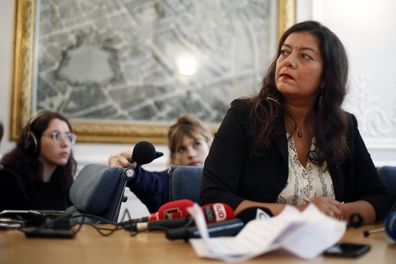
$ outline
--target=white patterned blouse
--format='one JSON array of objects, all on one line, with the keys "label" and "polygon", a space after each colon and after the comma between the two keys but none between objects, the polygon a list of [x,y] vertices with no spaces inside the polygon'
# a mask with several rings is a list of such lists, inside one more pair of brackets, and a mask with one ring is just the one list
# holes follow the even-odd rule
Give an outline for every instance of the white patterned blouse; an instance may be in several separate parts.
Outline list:
[{"label": "white patterned blouse", "polygon": [[[305,199],[316,197],[328,197],[335,198],[335,195],[332,180],[329,171],[324,169],[328,166],[324,163],[322,167],[308,160],[305,168],[299,161],[297,153],[294,139],[287,134],[288,142],[288,162],[289,170],[287,183],[284,189],[282,190],[277,199],[277,203],[293,205],[302,205]],[[316,147],[315,138],[313,138],[310,149],[311,152],[314,152]]]}]

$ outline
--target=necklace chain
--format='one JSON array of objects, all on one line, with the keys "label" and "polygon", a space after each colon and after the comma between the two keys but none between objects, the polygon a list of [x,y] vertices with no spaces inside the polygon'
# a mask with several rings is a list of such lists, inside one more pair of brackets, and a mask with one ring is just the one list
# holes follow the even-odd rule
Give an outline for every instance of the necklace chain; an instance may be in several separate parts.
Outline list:
[{"label": "necklace chain", "polygon": [[297,135],[300,139],[301,138],[304,136],[306,123],[305,121],[301,127],[300,128],[297,121],[293,120],[295,122]]},{"label": "necklace chain", "polygon": [[309,122],[313,120],[312,119],[311,117],[306,118],[304,122],[302,122],[301,126],[299,126],[299,122],[296,121],[293,117],[289,116],[290,120],[293,121],[293,122],[295,126],[293,133],[293,134],[296,133],[297,137],[300,138],[305,137],[303,136],[307,133],[309,133],[309,131],[306,131],[306,127]]},{"label": "necklace chain", "polygon": [[299,138],[303,137],[303,129],[301,130],[297,129],[297,135]]}]

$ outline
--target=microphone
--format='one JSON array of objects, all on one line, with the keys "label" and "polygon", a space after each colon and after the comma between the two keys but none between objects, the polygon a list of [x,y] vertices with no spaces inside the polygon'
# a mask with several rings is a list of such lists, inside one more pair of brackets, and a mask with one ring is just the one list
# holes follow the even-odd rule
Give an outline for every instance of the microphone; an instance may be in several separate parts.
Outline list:
[{"label": "microphone", "polygon": [[149,222],[131,223],[126,225],[122,224],[121,225],[123,228],[132,232],[151,231],[166,230],[174,228],[178,228],[184,226],[189,225],[193,223],[193,220],[189,217],[183,217],[185,218],[175,219],[171,219],[161,220]]},{"label": "microphone", "polygon": [[[267,219],[273,216],[273,214],[271,210],[265,207],[250,207],[243,210],[235,216],[236,218],[234,219],[223,221],[216,223],[210,223],[207,225],[208,231],[210,237],[227,236],[233,236],[239,233],[239,232],[244,226],[248,222],[255,219]],[[182,239],[187,240],[191,238],[200,238],[199,230],[195,227],[179,227],[181,228],[167,230],[166,237],[171,240]],[[226,211],[231,210],[231,214],[233,212],[231,208],[227,205],[225,205]],[[205,220],[207,220],[206,215],[205,213]],[[228,211],[227,213],[231,215]]]},{"label": "microphone", "polygon": [[157,152],[153,144],[147,141],[139,141],[135,146],[131,157],[134,162],[136,162],[137,166],[139,166],[150,163],[151,162],[155,159],[160,157],[163,156],[163,152]]},{"label": "microphone", "polygon": [[387,216],[385,220],[384,225],[385,230],[389,237],[396,241],[396,210],[394,211],[393,211]]},{"label": "microphone", "polygon": [[[126,229],[137,232],[138,231],[146,231],[165,230],[169,230],[175,228],[186,228],[194,223],[192,218],[188,215],[187,217],[181,218],[177,218],[161,220],[151,221],[143,223],[120,223]],[[228,220],[234,217],[233,211],[229,205],[218,203],[214,203],[201,206],[205,219],[205,221],[209,224]]]},{"label": "microphone", "polygon": [[149,218],[149,221],[154,221],[168,219],[182,218],[190,215],[189,214],[187,210],[187,208],[193,206],[194,202],[190,200],[186,199],[180,199],[182,200],[177,200],[165,203],[158,209],[158,212],[151,214]]},{"label": "microphone", "polygon": [[384,226],[385,227],[376,229],[368,230],[364,230],[363,235],[364,233],[364,237],[367,237],[374,233],[383,232],[385,231],[388,236],[395,241],[396,241],[396,211],[393,211],[389,213],[389,215],[385,218],[384,222]]},{"label": "microphone", "polygon": [[234,212],[230,206],[226,204],[222,203],[212,203],[201,206],[206,223],[212,223],[219,222],[227,220],[234,218]]},{"label": "microphone", "polygon": [[271,210],[265,207],[250,207],[248,208],[247,208],[238,213],[235,217],[240,219],[241,220],[246,224],[248,222],[252,220],[259,219],[267,219],[274,216]]},{"label": "microphone", "polygon": [[136,219],[132,219],[119,223],[124,227],[128,227],[132,224],[144,223],[156,221],[161,220],[171,219],[182,218],[189,216],[187,208],[192,206],[195,203],[190,200],[186,199],[180,199],[182,200],[177,200],[165,203],[159,208],[157,212],[153,213],[149,216]]},{"label": "microphone", "polygon": [[364,237],[366,237],[370,236],[370,234],[381,232],[384,232],[385,230],[385,228],[377,228],[379,229],[365,230],[363,231]]},{"label": "microphone", "polygon": [[[244,223],[238,218],[233,219],[220,222],[208,224],[207,227],[208,233],[210,237],[229,236],[234,236],[239,233],[240,230],[244,227]],[[166,231],[166,236],[169,240],[173,240],[182,239],[187,240],[191,238],[201,238],[200,233],[197,227],[180,227],[182,228],[170,229]]]}]

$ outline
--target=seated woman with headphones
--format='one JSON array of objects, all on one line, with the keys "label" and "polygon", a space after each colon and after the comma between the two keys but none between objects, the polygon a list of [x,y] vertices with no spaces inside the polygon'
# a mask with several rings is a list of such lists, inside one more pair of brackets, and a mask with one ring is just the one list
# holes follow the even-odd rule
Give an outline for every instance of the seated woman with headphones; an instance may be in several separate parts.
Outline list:
[{"label": "seated woman with headphones", "polygon": [[68,196],[70,187],[73,181],[73,177],[76,170],[76,162],[72,153],[72,146],[75,142],[76,136],[72,131],[69,121],[64,117],[58,113],[47,111],[40,111],[31,117],[31,118],[25,126],[16,144],[15,148],[8,153],[2,158],[0,168],[0,211],[8,209],[11,210],[26,210],[30,209],[43,210],[64,210],[71,205]]}]

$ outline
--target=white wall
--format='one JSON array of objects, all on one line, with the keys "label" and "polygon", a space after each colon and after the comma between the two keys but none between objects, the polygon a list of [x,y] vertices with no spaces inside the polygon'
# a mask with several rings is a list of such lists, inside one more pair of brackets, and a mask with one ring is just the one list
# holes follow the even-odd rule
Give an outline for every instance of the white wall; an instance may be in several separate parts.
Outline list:
[{"label": "white wall", "polygon": [[[298,0],[297,11],[297,20],[315,19],[322,22],[337,34],[345,45],[349,55],[351,67],[351,91],[347,99],[346,107],[356,114],[366,143],[376,165],[380,166],[385,164],[396,165],[396,54],[393,49],[396,45],[396,17],[392,13],[396,8],[396,2],[391,0]],[[8,141],[9,125],[13,50],[14,0],[0,0],[0,60],[0,119],[5,126],[5,133],[0,148],[1,155],[13,147],[13,142]],[[113,152],[132,146],[128,145],[108,144],[77,144],[74,150],[75,156],[81,166],[87,163],[106,163],[108,155]],[[166,146],[158,146],[159,150],[165,152],[165,156],[150,164],[149,169],[162,169],[166,167],[168,154]],[[141,205],[137,205],[138,211],[134,206],[133,217],[138,217],[148,213]],[[133,201],[133,196],[129,195]]]},{"label": "white wall", "polygon": [[13,30],[14,23],[13,19],[14,9],[14,4],[12,0],[7,0],[5,1],[0,1],[0,34],[1,38],[0,45],[0,61],[1,59],[0,68],[0,120],[3,124],[5,129],[3,138],[2,142],[0,146],[0,153],[2,154],[9,146],[8,140],[8,135],[10,108],[10,97],[12,68],[12,64]]},{"label": "white wall", "polygon": [[345,104],[345,108],[357,116],[360,130],[374,161],[377,166],[388,164],[396,165],[396,56],[394,50],[396,46],[396,17],[393,12],[396,8],[396,2],[392,0],[312,0],[312,18],[321,22],[337,34],[345,46],[349,57],[350,67],[349,83],[350,87]]}]

